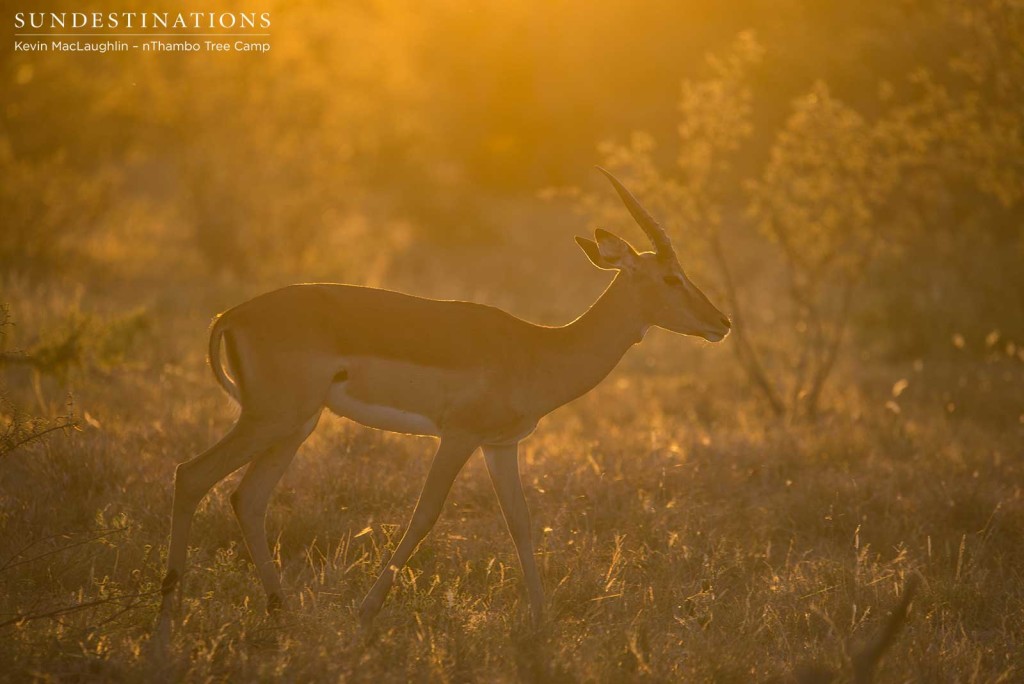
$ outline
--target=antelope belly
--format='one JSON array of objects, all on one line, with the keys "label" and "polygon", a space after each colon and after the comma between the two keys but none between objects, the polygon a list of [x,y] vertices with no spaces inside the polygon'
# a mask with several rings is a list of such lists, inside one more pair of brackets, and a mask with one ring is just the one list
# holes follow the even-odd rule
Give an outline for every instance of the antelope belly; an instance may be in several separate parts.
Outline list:
[{"label": "antelope belly", "polygon": [[400,433],[418,435],[439,435],[439,430],[432,420],[425,416],[414,412],[380,404],[367,403],[355,398],[348,393],[346,383],[335,383],[328,394],[327,407],[337,415],[348,418],[368,427]]}]

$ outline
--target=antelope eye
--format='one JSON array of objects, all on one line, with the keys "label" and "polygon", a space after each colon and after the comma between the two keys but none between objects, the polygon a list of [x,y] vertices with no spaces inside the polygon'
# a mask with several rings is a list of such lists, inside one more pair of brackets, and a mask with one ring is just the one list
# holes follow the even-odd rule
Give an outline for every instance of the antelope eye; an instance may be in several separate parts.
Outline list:
[{"label": "antelope eye", "polygon": [[675,287],[683,287],[683,281],[678,276],[672,275],[668,275],[663,278],[664,283],[670,286]]}]

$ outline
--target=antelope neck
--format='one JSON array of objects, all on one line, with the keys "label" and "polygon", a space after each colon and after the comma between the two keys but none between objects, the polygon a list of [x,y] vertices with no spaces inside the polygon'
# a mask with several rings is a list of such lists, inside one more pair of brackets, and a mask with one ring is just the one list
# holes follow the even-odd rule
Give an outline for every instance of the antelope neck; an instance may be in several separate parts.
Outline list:
[{"label": "antelope neck", "polygon": [[611,284],[590,308],[575,320],[564,326],[549,329],[552,337],[550,357],[541,366],[542,377],[554,385],[551,399],[565,403],[589,391],[611,372],[629,348],[641,341],[649,325],[635,306],[623,276],[617,275]]}]

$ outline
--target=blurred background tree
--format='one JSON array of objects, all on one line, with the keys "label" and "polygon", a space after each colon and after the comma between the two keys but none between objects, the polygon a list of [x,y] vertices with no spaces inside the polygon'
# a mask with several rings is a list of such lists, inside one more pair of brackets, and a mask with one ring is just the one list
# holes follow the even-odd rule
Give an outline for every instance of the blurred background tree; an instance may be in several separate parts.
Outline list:
[{"label": "blurred background tree", "polygon": [[[822,80],[792,101],[789,114],[772,135],[756,136],[752,103],[764,51],[752,33],[741,33],[727,53],[707,56],[707,79],[684,81],[679,106],[678,151],[674,165],[661,164],[653,137],[638,132],[627,145],[608,143],[600,148],[605,163],[628,178],[661,214],[676,217],[674,231],[684,235],[698,273],[708,262],[736,320],[734,349],[751,382],[776,415],[814,416],[840,353],[851,312],[899,334],[916,331],[913,354],[936,339],[949,339],[949,315],[927,324],[920,319],[937,315],[926,303],[909,313],[894,310],[907,304],[906,275],[952,280],[932,263],[937,236],[949,236],[959,249],[977,254],[992,243],[1000,244],[1018,259],[1021,251],[1020,193],[1024,186],[1019,157],[1022,133],[1018,95],[1008,84],[1021,60],[1002,56],[1021,35],[1020,30],[995,30],[995,26],[1021,28],[1021,11],[1002,1],[978,8],[950,2],[939,10],[950,36],[967,27],[975,37],[938,68],[939,77],[922,66],[901,79],[909,92],[898,100],[890,81],[880,80],[876,100],[865,114],[836,98]],[[764,289],[765,277],[747,278],[751,264],[733,267],[730,246],[737,240],[750,244],[754,226],[776,249],[759,253],[778,270],[780,287]],[[998,281],[1013,302],[1022,302],[1021,282],[990,253],[988,259],[1006,278]],[[599,219],[622,212],[599,196],[584,196],[579,208]],[[1010,317],[1019,335],[1018,308],[989,310],[987,320]],[[867,295],[859,286],[872,273],[886,280]],[[761,159],[761,169],[745,182],[736,173],[752,170],[751,159]],[[975,286],[962,282],[968,298],[983,298]],[[767,152],[759,154],[756,142],[771,139]],[[879,299],[891,310],[878,316]],[[977,44],[997,46],[980,53]],[[962,222],[948,220],[951,209]],[[855,306],[863,294],[868,306]],[[969,83],[957,78],[970,73]]]},{"label": "blurred background tree", "polygon": [[[685,246],[687,268],[725,302],[738,321],[732,348],[774,414],[813,415],[851,334],[863,353],[897,359],[940,353],[954,332],[979,340],[997,327],[1008,340],[1024,338],[1024,286],[1017,270],[1022,253],[1022,9],[1010,0],[927,0],[826,4],[805,0],[565,3],[519,3],[385,0],[345,3],[271,1],[273,50],[267,54],[174,54],[132,51],[108,55],[4,52],[0,57],[0,168],[3,173],[0,266],[28,282],[86,282],[90,289],[193,292],[220,278],[238,295],[291,281],[324,279],[421,288],[441,273],[432,293],[486,296],[555,319],[579,308],[580,293],[572,286],[534,310],[532,303],[551,291],[532,275],[558,267],[570,248],[562,214],[534,206],[539,188],[599,182],[585,170],[598,161],[620,173]],[[595,220],[626,221],[602,186],[599,195],[577,194],[576,204]],[[154,9],[150,1],[132,0],[123,9]],[[215,9],[245,11],[244,3],[224,1]],[[510,267],[502,249],[526,254]],[[212,8],[186,1],[181,10]]]}]

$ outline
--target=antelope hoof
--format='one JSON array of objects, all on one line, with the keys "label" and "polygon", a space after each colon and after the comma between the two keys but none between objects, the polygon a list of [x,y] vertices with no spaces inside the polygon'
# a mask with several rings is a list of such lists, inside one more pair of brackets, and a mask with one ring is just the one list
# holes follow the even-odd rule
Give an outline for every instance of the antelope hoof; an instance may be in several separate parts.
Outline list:
[{"label": "antelope hoof", "polygon": [[272,593],[267,596],[266,607],[266,611],[268,615],[273,616],[279,615],[282,611],[284,607],[284,602],[282,596],[276,593]]}]

